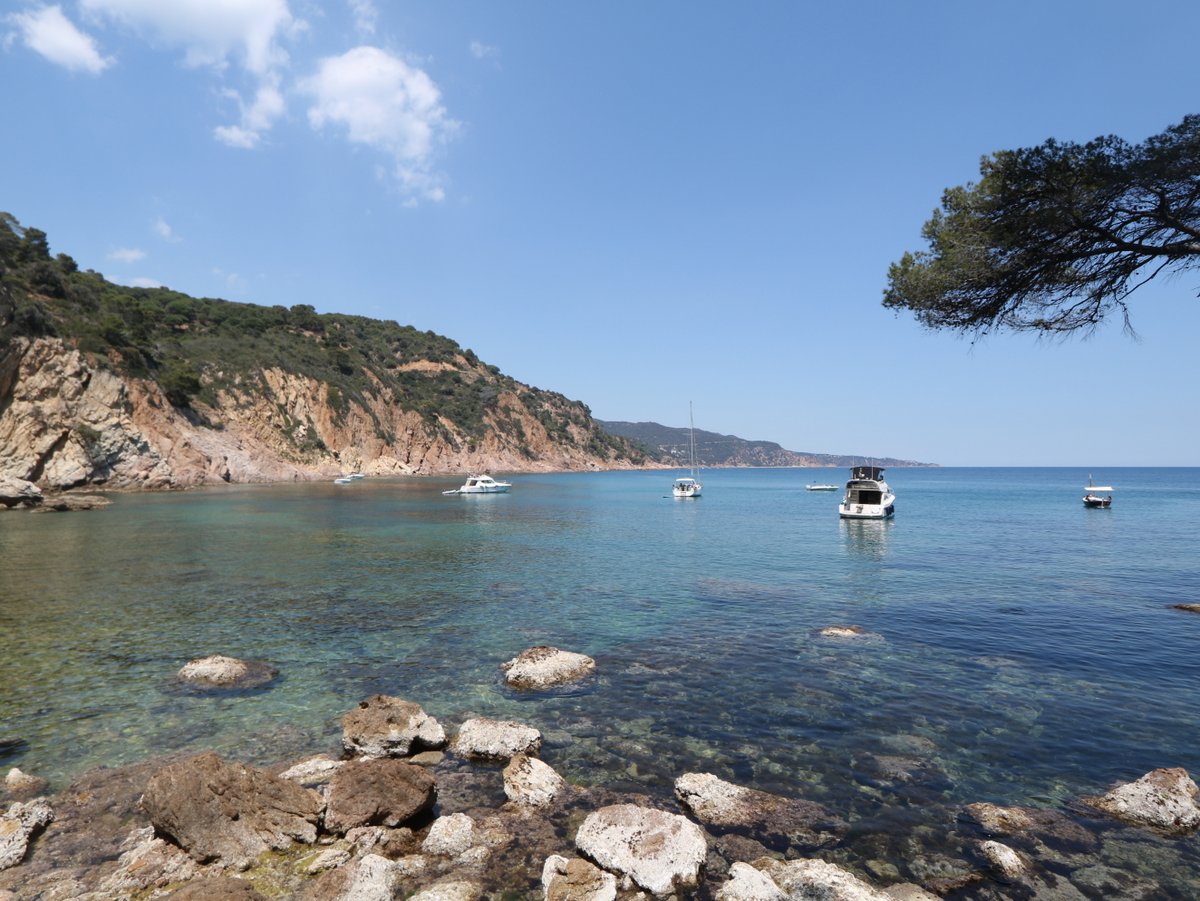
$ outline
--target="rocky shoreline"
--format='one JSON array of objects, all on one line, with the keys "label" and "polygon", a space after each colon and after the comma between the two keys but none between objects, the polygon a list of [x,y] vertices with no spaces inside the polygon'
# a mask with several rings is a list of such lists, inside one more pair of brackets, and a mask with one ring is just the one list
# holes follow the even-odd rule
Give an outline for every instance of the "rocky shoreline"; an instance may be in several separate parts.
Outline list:
[{"label": "rocky shoreline", "polygon": [[[790,898],[859,901],[954,899],[1146,899],[1187,897],[1155,883],[1152,866],[1133,873],[1102,864],[1100,849],[1113,829],[1161,842],[1196,842],[1200,822],[1200,791],[1184,769],[1160,769],[1063,809],[969,803],[946,828],[962,834],[963,859],[924,863],[920,884],[887,878],[887,866],[853,860],[845,850],[871,823],[852,823],[816,802],[742,787],[705,772],[680,773],[661,795],[631,794],[569,780],[539,758],[543,735],[533,725],[472,716],[452,736],[414,700],[376,694],[342,716],[341,754],[317,754],[256,768],[209,753],[178,755],[88,773],[54,795],[38,777],[12,768],[0,789],[0,901],[290,898],[299,901],[369,901],[407,897],[427,901],[538,898],[554,901],[673,898],[755,901]],[[522,691],[543,691],[591,677],[597,661],[555,648],[535,647],[500,666],[509,685]],[[274,678],[267,664],[216,656],[188,662],[176,677],[199,690],[223,691]]]}]

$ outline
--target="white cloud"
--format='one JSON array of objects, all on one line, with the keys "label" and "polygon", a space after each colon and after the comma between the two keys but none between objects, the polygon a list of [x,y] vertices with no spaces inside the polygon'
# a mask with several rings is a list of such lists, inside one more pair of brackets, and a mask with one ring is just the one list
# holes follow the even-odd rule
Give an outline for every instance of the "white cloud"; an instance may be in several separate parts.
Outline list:
[{"label": "white cloud", "polygon": [[144,258],[146,254],[143,250],[134,248],[119,248],[108,253],[108,259],[124,263],[131,263],[136,262]]},{"label": "white cloud", "polygon": [[344,127],[350,141],[366,145],[390,155],[394,162],[393,175],[408,194],[439,202],[444,196],[439,177],[433,169],[434,151],[458,129],[458,123],[448,117],[438,87],[425,72],[378,48],[362,45],[340,56],[323,59],[314,75],[302,82],[300,89],[314,98],[307,115],[311,124],[317,130],[331,124]]},{"label": "white cloud", "polygon": [[472,56],[476,59],[482,60],[499,58],[500,53],[499,48],[482,42],[477,40],[472,40],[469,45],[469,49]]},{"label": "white cloud", "polygon": [[238,123],[219,127],[214,132],[218,139],[233,146],[254,147],[285,110],[279,88],[281,72],[289,59],[279,40],[304,28],[306,24],[293,18],[286,0],[99,0],[80,0],[82,8],[94,17],[118,23],[156,43],[183,49],[187,66],[211,67],[225,74],[233,64],[245,70],[254,83],[252,100],[246,101],[240,93],[231,90],[241,113]]},{"label": "white cloud", "polygon": [[134,31],[171,46],[183,46],[188,65],[224,68],[231,58],[237,59],[247,69],[256,74],[267,73],[286,62],[286,53],[277,46],[277,36],[295,23],[285,0],[108,0],[81,0],[80,7],[94,16],[119,22]]},{"label": "white cloud", "polygon": [[241,113],[241,124],[234,126],[219,126],[213,131],[217,138],[230,146],[252,148],[258,144],[263,134],[268,131],[275,120],[282,116],[286,108],[285,100],[277,84],[272,81],[260,85],[252,102],[247,105],[236,92],[227,92],[239,105]]},{"label": "white cloud", "polygon": [[369,36],[375,33],[378,16],[378,11],[373,0],[346,0],[353,16],[357,32],[362,36]]},{"label": "white cloud", "polygon": [[174,233],[172,228],[165,220],[160,217],[152,224],[152,228],[157,235],[168,242],[176,242],[180,240]]},{"label": "white cloud", "polygon": [[114,58],[101,56],[93,38],[82,32],[64,15],[59,5],[37,7],[28,12],[11,14],[5,18],[18,29],[25,44],[51,62],[73,71],[81,71],[96,75],[101,73],[115,62]]}]

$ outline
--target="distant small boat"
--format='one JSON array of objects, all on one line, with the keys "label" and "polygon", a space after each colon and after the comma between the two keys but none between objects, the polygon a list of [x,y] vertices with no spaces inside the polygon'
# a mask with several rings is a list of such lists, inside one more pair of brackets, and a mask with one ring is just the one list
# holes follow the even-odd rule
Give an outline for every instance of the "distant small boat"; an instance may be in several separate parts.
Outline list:
[{"label": "distant small boat", "polygon": [[1113,488],[1110,486],[1095,486],[1092,478],[1089,474],[1089,480],[1087,486],[1085,486],[1085,494],[1082,499],[1085,506],[1091,508],[1107,508],[1111,506]]},{"label": "distant small boat", "polygon": [[838,486],[834,484],[808,484],[805,490],[812,491],[834,491],[838,490]]},{"label": "distant small boat", "polygon": [[689,442],[690,464],[690,476],[676,478],[672,486],[672,495],[676,498],[692,498],[701,496],[703,486],[697,479],[695,456],[694,422],[691,403],[689,403]]},{"label": "distant small boat", "polygon": [[463,485],[456,489],[442,491],[442,495],[479,494],[506,493],[511,487],[511,483],[497,480],[486,474],[481,475],[471,474]]},{"label": "distant small boat", "polygon": [[348,478],[353,481],[356,480],[361,480],[365,478],[364,474],[356,472],[348,475]]},{"label": "distant small boat", "polygon": [[343,476],[334,479],[334,484],[344,485],[345,484],[351,484],[353,480],[350,476]]},{"label": "distant small boat", "polygon": [[839,506],[839,517],[847,519],[887,519],[894,515],[896,497],[883,477],[884,468],[872,466],[857,466],[851,468],[851,478],[846,484],[846,493],[842,502]]}]

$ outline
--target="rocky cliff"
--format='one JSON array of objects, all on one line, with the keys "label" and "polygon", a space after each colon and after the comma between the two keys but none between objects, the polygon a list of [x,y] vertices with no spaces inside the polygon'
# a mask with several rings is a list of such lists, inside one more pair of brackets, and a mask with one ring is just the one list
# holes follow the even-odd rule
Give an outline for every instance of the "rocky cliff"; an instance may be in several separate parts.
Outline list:
[{"label": "rocky cliff", "polygon": [[582,404],[494,376],[494,370],[462,354],[436,365],[467,385],[493,386],[481,425],[468,434],[453,421],[406,408],[378,378],[348,402],[322,380],[272,367],[213,382],[209,403],[194,397],[185,408],[173,404],[157,381],[121,373],[111,360],[84,352],[58,337],[17,337],[0,346],[0,480],[31,482],[43,490],[64,490],[88,486],[170,488],[214,483],[322,479],[353,470],[378,475],[456,473],[471,470],[534,471],[630,468],[647,462],[631,445],[602,433]]}]

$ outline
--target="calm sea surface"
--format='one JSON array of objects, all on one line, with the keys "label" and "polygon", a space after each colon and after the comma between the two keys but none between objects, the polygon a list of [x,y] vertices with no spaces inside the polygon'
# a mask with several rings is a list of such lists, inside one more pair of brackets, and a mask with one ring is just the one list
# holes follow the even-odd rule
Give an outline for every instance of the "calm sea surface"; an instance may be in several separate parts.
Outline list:
[{"label": "calm sea surface", "polygon": [[[74,514],[0,513],[0,737],[27,743],[0,761],[62,782],[85,768],[183,749],[209,749],[254,763],[339,747],[339,716],[374,692],[417,700],[452,732],[469,715],[519,719],[544,731],[543,758],[571,780],[668,795],[676,775],[700,769],[744,785],[819,801],[850,821],[945,820],[970,801],[1057,807],[1158,767],[1181,766],[1200,776],[1200,617],[1170,607],[1200,600],[1200,469],[1110,469],[1093,475],[1116,488],[1113,508],[1092,511],[1081,504],[1087,469],[890,469],[898,513],[891,522],[842,522],[835,511],[840,492],[806,492],[806,482],[845,482],[844,469],[706,470],[702,499],[670,499],[671,472],[517,475],[510,495],[444,497],[461,479],[371,480],[349,485],[242,486],[172,494],[119,494],[107,510]],[[542,695],[517,694],[503,685],[499,664],[540,643],[595,656],[598,675],[582,686]],[[269,661],[282,675],[267,689],[217,696],[184,690],[172,678],[187,659],[214,653]],[[871,634],[855,639],[824,639],[822,627],[854,624]],[[1197,865],[1195,841],[1171,846],[1182,872]],[[888,778],[897,765],[917,777]]]}]

